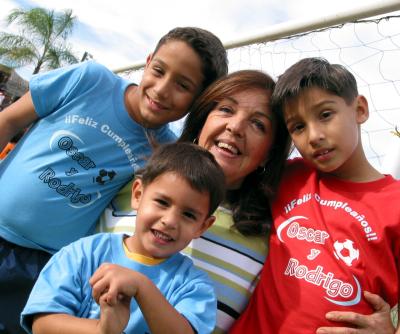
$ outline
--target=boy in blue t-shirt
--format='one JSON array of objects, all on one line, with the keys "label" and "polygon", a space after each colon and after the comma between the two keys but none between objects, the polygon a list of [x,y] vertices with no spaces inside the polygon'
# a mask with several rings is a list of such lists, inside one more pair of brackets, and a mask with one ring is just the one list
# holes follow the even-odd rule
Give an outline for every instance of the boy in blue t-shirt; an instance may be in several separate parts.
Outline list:
[{"label": "boy in blue t-shirt", "polygon": [[88,62],[34,76],[31,81],[29,92],[0,113],[0,150],[19,129],[25,128],[34,123],[15,148],[0,165],[0,263],[8,263],[0,268],[0,325],[13,333],[18,333],[19,315],[35,279],[50,255],[69,243],[93,233],[98,217],[120,188],[129,181],[137,168],[142,167],[145,158],[150,155],[152,147],[150,139],[161,143],[175,140],[175,136],[169,129],[167,123],[183,117],[197,95],[211,82],[227,72],[226,52],[220,40],[210,32],[197,28],[186,27],[173,29],[160,40],[154,52],[148,56],[142,79],[138,86],[128,82],[99,64]]},{"label": "boy in blue t-shirt", "polygon": [[187,143],[163,144],[156,150],[145,168],[138,172],[132,187],[132,206],[137,212],[135,235],[129,237],[122,234],[103,233],[80,239],[63,248],[52,257],[39,276],[21,316],[21,323],[27,331],[38,333],[50,332],[65,333],[149,333],[210,333],[215,326],[216,314],[216,302],[212,283],[204,272],[194,267],[192,261],[180,252],[194,238],[198,238],[214,221],[213,214],[224,196],[224,174],[212,154],[196,145]]}]

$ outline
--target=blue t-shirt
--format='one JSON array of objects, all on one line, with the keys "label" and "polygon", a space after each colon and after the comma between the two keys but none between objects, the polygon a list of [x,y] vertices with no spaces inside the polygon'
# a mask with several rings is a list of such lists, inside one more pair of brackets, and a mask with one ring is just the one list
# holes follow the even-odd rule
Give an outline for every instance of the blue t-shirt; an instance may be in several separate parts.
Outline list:
[{"label": "blue t-shirt", "polygon": [[0,196],[1,200],[0,221],[0,236],[9,241],[22,246],[54,252],[69,243],[93,232],[96,221],[106,206],[121,187],[131,179],[136,169],[144,164],[145,160],[151,153],[151,147],[147,138],[147,131],[159,142],[169,142],[175,140],[175,135],[165,126],[155,130],[145,130],[130,117],[124,103],[124,94],[130,83],[95,62],[87,62],[32,77],[30,84],[30,90],[37,115],[39,119],[8,156],[0,165]]},{"label": "blue t-shirt", "polygon": [[[21,325],[31,333],[32,315],[39,313],[63,313],[82,318],[100,318],[100,307],[92,297],[92,291],[89,280],[99,266],[105,262],[117,264],[142,273],[151,279],[172,306],[187,319],[198,333],[209,333],[214,329],[216,318],[216,301],[212,284],[206,273],[194,267],[192,261],[187,257],[179,253],[174,255],[165,261],[157,265],[150,266],[139,263],[127,257],[123,247],[123,234],[102,233],[81,239],[63,248],[51,258],[42,271],[32,291],[28,301],[21,315]],[[135,300],[132,299],[130,320],[124,332],[129,333],[151,333]]]}]

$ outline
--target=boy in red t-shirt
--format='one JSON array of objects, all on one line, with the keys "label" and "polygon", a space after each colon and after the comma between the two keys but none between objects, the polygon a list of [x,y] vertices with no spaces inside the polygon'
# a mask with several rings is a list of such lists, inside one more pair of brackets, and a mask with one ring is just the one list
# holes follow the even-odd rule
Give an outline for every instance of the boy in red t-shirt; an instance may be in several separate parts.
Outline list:
[{"label": "boy in red t-shirt", "polygon": [[[321,58],[306,58],[293,65],[279,78],[272,99],[273,107],[281,112],[295,146],[302,157],[289,162],[273,207],[274,225],[271,232],[269,256],[264,266],[260,281],[247,308],[232,329],[231,333],[348,333],[355,328],[359,330],[353,333],[371,333],[372,326],[382,334],[395,332],[390,320],[390,308],[396,305],[399,297],[400,209],[400,182],[389,175],[383,175],[368,162],[362,146],[360,125],[368,119],[369,113],[367,99],[358,94],[356,81],[353,75],[341,65],[331,64]],[[376,295],[386,300],[389,306]]]}]

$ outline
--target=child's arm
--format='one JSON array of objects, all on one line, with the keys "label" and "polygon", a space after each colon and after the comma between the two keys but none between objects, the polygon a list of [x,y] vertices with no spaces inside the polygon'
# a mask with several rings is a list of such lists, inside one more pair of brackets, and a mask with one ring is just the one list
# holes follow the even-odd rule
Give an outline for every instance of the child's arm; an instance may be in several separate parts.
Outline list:
[{"label": "child's arm", "polygon": [[109,334],[121,334],[128,324],[130,316],[130,307],[131,299],[130,297],[122,296],[119,298],[116,304],[112,306],[107,303],[106,298],[106,294],[101,296],[99,301],[101,310],[100,324],[99,325],[101,329],[100,333]]},{"label": "child's arm", "polygon": [[61,334],[65,333],[68,334],[72,333],[79,334],[121,334],[128,323],[130,315],[130,298],[120,298],[117,303],[113,306],[108,305],[106,301],[105,295],[101,296],[99,301],[101,310],[100,320],[94,319],[79,318],[68,314],[59,314],[55,313],[41,314],[35,316],[32,325],[32,333],[39,334],[56,333]]},{"label": "child's arm", "polygon": [[16,134],[21,130],[27,127],[38,118],[38,117],[35,111],[32,99],[30,92],[28,92],[15,102],[0,112],[0,152],[11,139]]},{"label": "child's arm", "polygon": [[35,334],[46,334],[55,333],[62,334],[73,333],[77,334],[102,333],[98,327],[100,321],[96,319],[90,319],[78,318],[74,316],[66,314],[48,313],[46,314],[40,314],[35,316],[33,321],[32,328],[32,332]]},{"label": "child's arm", "polygon": [[345,334],[349,333],[360,334],[364,333],[367,334],[387,334],[400,333],[399,328],[396,332],[391,320],[391,312],[389,304],[387,303],[378,295],[365,291],[364,296],[369,303],[374,308],[375,312],[369,315],[363,315],[358,313],[337,311],[328,312],[326,316],[328,320],[347,323],[352,327],[321,327],[317,329],[317,334]]},{"label": "child's arm", "polygon": [[97,302],[103,295],[107,303],[111,306],[116,305],[122,296],[131,297],[135,298],[141,310],[150,329],[153,334],[161,333],[164,334],[171,333],[175,334],[184,333],[194,333],[190,324],[165,298],[159,290],[148,277],[138,272],[113,264],[102,264],[96,271],[90,280],[93,291],[93,296]]}]

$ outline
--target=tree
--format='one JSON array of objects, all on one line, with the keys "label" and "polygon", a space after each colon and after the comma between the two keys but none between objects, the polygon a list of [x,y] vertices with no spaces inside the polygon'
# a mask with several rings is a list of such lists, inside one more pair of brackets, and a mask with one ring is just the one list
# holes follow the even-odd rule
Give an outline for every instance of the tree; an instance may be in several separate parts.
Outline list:
[{"label": "tree", "polygon": [[40,8],[34,8],[29,10],[19,9],[13,9],[6,19],[8,25],[15,22],[20,28],[19,34],[0,32],[0,58],[14,67],[19,67],[31,64],[35,66],[33,74],[38,73],[42,68],[49,69],[54,69],[69,64],[77,63],[78,60],[67,43],[67,38],[71,34],[76,19],[72,14],[72,10],[65,10],[61,12],[57,12]]}]

